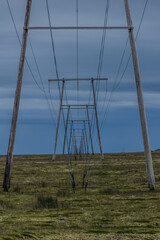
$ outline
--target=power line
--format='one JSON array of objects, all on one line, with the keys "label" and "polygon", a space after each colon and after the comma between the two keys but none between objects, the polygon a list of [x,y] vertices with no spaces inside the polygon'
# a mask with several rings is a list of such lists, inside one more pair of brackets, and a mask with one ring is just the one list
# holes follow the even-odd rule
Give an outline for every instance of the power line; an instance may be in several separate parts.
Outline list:
[{"label": "power line", "polygon": [[[54,61],[56,72],[57,81],[58,85],[59,94],[60,100],[61,98],[60,82],[59,79],[58,67],[57,63],[56,54],[54,40],[52,31],[50,28],[50,33],[51,39],[52,49],[54,60]],[[48,17],[49,25],[51,29],[51,20],[49,8],[48,0],[46,0],[46,4]],[[63,109],[62,107],[62,112],[63,124],[64,130],[65,128],[65,119]],[[67,98],[66,89],[64,86],[65,98],[66,96],[66,102],[68,102]],[[59,137],[60,141],[62,147],[61,137],[60,138]],[[72,178],[74,177],[71,173],[71,176]],[[68,139],[67,141],[67,147],[68,145]],[[75,179],[73,179],[71,179],[73,180]]]},{"label": "power line", "polygon": [[[44,93],[45,97],[49,110],[51,117],[52,120],[55,125],[56,125],[55,118],[54,120],[53,111],[56,117],[56,111],[55,113],[54,105],[53,105],[50,93],[49,93],[51,105],[51,107],[49,101],[47,94],[45,90],[44,84],[42,78],[38,64],[33,48],[30,38],[29,37],[29,42],[31,50],[35,63],[39,77],[40,80],[42,85],[42,89],[39,85],[36,79],[35,78],[33,73],[30,67],[28,60],[27,60],[25,56],[25,58],[27,65],[33,78],[33,79],[40,90]],[[8,7],[10,14],[14,27],[16,33],[20,46],[22,45],[18,32],[14,18],[12,12],[10,5],[8,1],[9,0],[6,0],[7,2]],[[52,110],[51,108],[52,105]],[[60,141],[61,143],[61,138]],[[62,143],[61,144],[62,146]]]},{"label": "power line", "polygon": [[[98,67],[97,78],[100,78],[101,76],[103,62],[104,50],[105,45],[106,33],[106,29],[104,29],[103,32],[101,44],[101,48],[100,52],[99,61]],[[110,0],[107,0],[106,8],[105,12],[104,27],[106,27],[108,22],[108,16],[109,10]],[[97,81],[96,92],[97,90],[97,99],[98,101],[98,96],[100,81]]]},{"label": "power line", "polygon": [[[129,39],[129,37],[127,37],[127,38],[124,50],[123,51],[122,55],[118,69],[115,79],[115,81],[114,81],[110,96],[109,97],[107,108],[109,108],[109,104],[112,96],[113,91],[115,90],[117,85],[116,86],[118,79],[118,78],[120,71],[123,61],[126,51]],[[105,94],[105,98],[103,102],[102,109],[101,108],[100,115],[101,115],[105,106],[107,94]],[[129,59],[125,68],[125,71],[123,72],[125,72],[128,66],[130,58]],[[124,76],[123,74],[122,76]]]},{"label": "power line", "polygon": [[[125,46],[120,62],[114,83],[110,94],[106,110],[104,114],[104,116],[100,127],[100,131],[102,131],[104,123],[104,122],[106,119],[108,115],[109,109],[111,102],[114,91],[119,87],[120,83],[122,80],[125,74],[129,64],[131,57],[131,52],[130,54],[127,61],[126,65],[122,74],[118,82],[117,82],[120,71],[124,57],[124,56],[126,52],[127,46],[129,41],[129,37],[128,36]],[[144,17],[147,6],[149,0],[146,0],[142,14],[139,25],[136,35],[135,40],[136,41],[138,37],[142,24]]]},{"label": "power line", "polygon": [[[50,106],[48,97],[46,93],[44,85],[40,71],[38,64],[33,48],[30,37],[28,37],[31,50],[35,63],[36,67],[39,77],[40,80],[42,85],[42,89],[39,85],[37,81],[34,76],[29,64],[28,60],[25,58],[27,65],[28,66],[32,76],[36,84],[43,93],[44,93],[45,97],[49,110],[52,120],[54,123],[55,125],[55,120],[53,116],[53,112],[56,116],[55,108],[54,110],[53,105],[51,102],[53,110],[53,111],[52,113],[52,111]],[[10,14],[14,27],[16,33],[20,46],[22,45],[18,32],[14,18],[10,5],[8,0],[6,0],[7,2],[7,4]]]},{"label": "power line", "polygon": [[[52,49],[54,60],[55,68],[56,72],[57,84],[58,82],[59,95],[61,98],[60,87],[59,78],[58,67],[56,55],[54,40],[52,30],[53,29],[50,29],[50,33],[51,39]],[[50,15],[49,6],[48,0],[46,0],[47,13],[48,15],[49,27],[51,28],[51,19]],[[66,101],[67,99],[67,94],[66,96]],[[66,95],[66,90],[65,93]]]},{"label": "power line", "polygon": [[[77,44],[76,42],[77,46],[76,48],[77,54],[77,104],[78,106],[79,98],[79,79],[78,81],[79,75],[79,33],[78,29],[79,19],[79,4],[78,0],[76,0],[76,24],[77,28],[76,35],[77,41],[76,39]],[[79,110],[77,110],[78,116],[79,118]]]},{"label": "power line", "polygon": [[[123,53],[120,62],[113,87],[111,92],[106,110],[102,121],[100,131],[102,127],[105,119],[107,115],[108,111],[111,101],[113,93],[118,87],[124,76],[128,67],[130,61],[131,55],[131,53],[129,57],[127,63],[121,76],[119,80],[118,79],[118,78],[123,61],[126,51],[129,39],[127,37],[127,39]],[[40,83],[38,83],[26,58],[25,59],[26,62],[31,74],[34,81],[38,87],[45,95],[50,112],[52,117],[52,112],[44,86],[36,58],[33,49],[32,45],[30,40],[29,39],[31,49],[34,59],[38,73],[42,86],[41,88],[39,84]],[[98,67],[97,78],[100,78],[102,69],[105,43],[106,33],[106,29],[103,30],[103,31],[101,44]],[[59,93],[61,96],[60,89],[59,76],[57,62],[55,47],[52,30],[50,29],[52,47],[55,67],[58,85]],[[79,72],[79,48],[78,29],[77,30],[77,93],[79,90],[79,84],[78,80]],[[20,46],[22,45],[17,29],[11,9],[8,0],[6,0],[11,17]],[[146,2],[143,10],[141,19],[136,36],[135,40],[137,40],[138,35],[140,31],[148,1],[149,0],[146,0]],[[108,25],[107,24],[108,18],[109,4],[109,0],[107,0],[107,4],[105,13],[104,26]],[[49,9],[48,0],[46,0],[47,9],[49,24],[51,28],[51,21]],[[76,22],[78,28],[78,1],[78,0],[76,0]],[[98,99],[100,81],[97,81],[96,86],[96,91],[97,101]],[[103,107],[105,106],[106,94],[105,96],[101,112],[103,111]],[[94,129],[94,121],[90,121],[93,122],[92,127],[92,132]],[[64,114],[63,113],[63,117],[64,124],[65,126],[65,123]],[[53,111],[54,111],[54,106],[53,108],[52,100],[51,103]],[[67,99],[67,94],[66,96],[66,101]],[[65,92],[66,94],[66,89]]]},{"label": "power line", "polygon": [[[40,81],[41,81],[42,86],[45,96],[46,101],[51,115],[51,117],[55,125],[56,125],[55,118],[54,120],[53,113],[55,114],[55,116],[57,115],[52,102],[51,100],[51,107],[49,101],[44,85],[42,78],[42,75],[41,75],[37,60],[34,52],[32,44],[30,39],[29,37],[29,42],[32,53],[36,66]],[[52,110],[51,108],[52,105]]]},{"label": "power line", "polygon": [[[97,74],[97,78],[100,78],[101,77],[102,65],[103,61],[104,49],[105,43],[106,33],[106,29],[103,29],[101,44],[99,58],[98,67]],[[110,0],[107,0],[105,12],[104,23],[104,27],[108,26],[107,25],[108,17],[109,8]],[[96,93],[98,88],[99,83],[98,79],[96,83],[96,89],[95,87]],[[90,103],[91,93],[91,89],[90,87],[89,101]],[[98,95],[98,94],[99,93],[95,94]]]},{"label": "power line", "polygon": [[[54,40],[52,30],[50,29],[51,42],[52,46],[52,50],[54,58],[54,62],[56,71],[56,75],[58,84],[59,96],[61,99],[61,94],[60,85],[59,78],[58,67],[57,63],[56,54]],[[74,177],[72,170],[72,166],[70,157],[68,154],[69,162],[70,174],[73,188],[73,190],[75,186]],[[51,21],[49,7],[48,0],[46,0],[47,11],[48,17],[49,25],[51,28]],[[65,119],[63,109],[62,107],[62,110],[63,124],[65,130]],[[66,96],[66,102],[68,102],[67,98],[66,89],[64,86],[65,98]],[[60,143],[62,147],[61,137],[59,138],[60,142]],[[68,145],[68,139],[67,141],[67,147]]]},{"label": "power line", "polygon": [[[148,2],[148,0],[146,0],[145,5],[143,10],[141,19],[139,25],[136,35],[135,40],[136,41],[139,34],[140,30],[143,20],[146,9]],[[122,74],[120,79],[115,87],[115,89],[118,88],[118,87],[124,76],[128,67],[130,60],[131,56],[131,52],[130,55],[127,61],[126,66]],[[129,37],[128,40],[129,42]],[[127,43],[126,44],[127,46]]]},{"label": "power line", "polygon": [[[50,29],[51,40],[52,48],[54,59],[56,73],[57,81],[59,78],[58,69],[56,57],[55,47],[54,42],[52,30]],[[51,28],[51,21],[49,7],[48,0],[46,0],[47,11],[48,17],[49,25]],[[59,92],[60,94],[60,89],[59,80],[58,83]]]},{"label": "power line", "polygon": [[[106,33],[106,29],[104,29],[102,35],[101,45],[99,59],[97,74],[97,76],[98,80],[101,76],[101,74],[103,63],[104,49],[105,45]],[[105,12],[104,23],[104,27],[106,27],[108,22],[108,16],[109,10],[110,0],[107,0],[106,5]],[[97,102],[98,100],[98,96],[100,84],[100,82],[101,81],[97,80],[95,90],[96,96]],[[91,126],[92,130],[92,134],[94,133],[95,119],[93,119],[94,115],[94,113],[92,113],[92,116],[91,121],[93,124]],[[91,87],[90,90],[90,94],[89,99],[91,96]]]},{"label": "power line", "polygon": [[[79,92],[79,79],[78,81],[79,75],[79,33],[77,28],[76,34],[77,36],[77,47],[76,52],[77,50],[77,89]],[[76,0],[76,25],[78,28],[79,19],[79,5],[78,0]]]},{"label": "power line", "polygon": [[[22,45],[18,32],[15,22],[12,12],[10,5],[8,0],[6,0],[9,11],[11,17],[12,23],[13,23],[16,34],[17,37],[20,45],[21,47]],[[43,90],[39,85],[32,71],[29,63],[26,57],[25,56],[25,60],[29,70],[34,81],[38,88],[43,92],[45,92]]]},{"label": "power line", "polygon": [[[51,42],[52,46],[52,50],[54,59],[54,63],[56,72],[57,83],[58,83],[59,96],[61,99],[61,93],[60,86],[59,77],[58,68],[56,54],[54,40],[52,30],[50,29]],[[51,28],[51,20],[49,8],[48,0],[46,0],[46,4],[48,17],[49,25]],[[65,128],[65,121],[64,117],[63,108],[62,110],[63,122]],[[66,97],[67,99],[67,96]]]}]

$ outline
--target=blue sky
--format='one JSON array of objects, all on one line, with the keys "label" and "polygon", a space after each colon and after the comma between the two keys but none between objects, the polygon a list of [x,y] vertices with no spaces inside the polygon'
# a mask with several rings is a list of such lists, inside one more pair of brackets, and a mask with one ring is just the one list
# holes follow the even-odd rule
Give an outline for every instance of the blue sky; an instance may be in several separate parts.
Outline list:
[{"label": "blue sky", "polygon": [[[102,143],[104,152],[143,151],[143,146],[136,92],[132,62],[131,60],[126,72],[119,86],[114,92],[103,126],[102,125],[102,120],[108,105],[108,101],[115,79],[119,64],[128,35],[126,30],[110,30],[106,32],[106,37],[104,55],[101,77],[108,77],[107,97],[104,105],[106,90],[105,82],[101,84],[99,94],[98,103],[99,123],[100,121]],[[52,121],[44,95],[37,87],[32,78],[25,63],[21,100],[14,153],[16,154],[47,153],[52,153],[54,144],[55,132],[59,103],[58,89],[56,84],[50,84],[50,90],[54,107],[54,121]],[[151,147],[152,150],[160,148],[160,126],[159,122],[160,116],[160,29],[160,16],[159,14],[160,4],[159,0],[149,0],[139,35],[137,41],[137,46],[147,117]],[[6,1],[0,1],[0,74],[1,83],[0,94],[0,154],[6,154],[7,150],[17,76],[20,52],[20,48],[10,16],[7,6]],[[79,31],[79,77],[86,78],[97,76],[98,62],[102,35],[102,31],[97,30],[95,31]],[[53,31],[56,52],[59,76],[61,78],[76,78],[76,31]],[[48,79],[56,77],[50,37],[49,31],[34,31],[30,30],[29,34],[41,73],[47,94],[48,94]],[[52,26],[76,26],[76,0],[49,0]],[[106,0],[79,0],[79,26],[103,26]],[[126,26],[126,21],[123,3],[123,0],[110,0],[110,5],[108,19],[108,26]],[[45,0],[33,0],[31,15],[30,26],[48,26],[47,14]],[[22,37],[26,0],[9,0],[20,37]],[[132,18],[136,33],[138,27],[144,6],[146,0],[130,0]],[[76,84],[67,84],[66,89],[67,95],[70,102],[75,103],[77,95]],[[89,91],[90,87],[88,83],[81,83],[79,93],[81,102],[85,103],[88,99]],[[41,85],[29,44],[27,45],[27,58],[34,74],[40,86]],[[128,45],[118,79],[120,79],[126,65],[130,52],[130,46]],[[63,141],[63,125],[61,122],[60,133],[60,137],[58,141],[58,153],[62,150],[61,142]],[[97,136],[95,133],[93,142],[96,142]],[[97,144],[95,143],[95,150],[99,151]],[[72,113],[74,117],[78,113]],[[104,106],[103,111],[101,111],[103,104]]]}]

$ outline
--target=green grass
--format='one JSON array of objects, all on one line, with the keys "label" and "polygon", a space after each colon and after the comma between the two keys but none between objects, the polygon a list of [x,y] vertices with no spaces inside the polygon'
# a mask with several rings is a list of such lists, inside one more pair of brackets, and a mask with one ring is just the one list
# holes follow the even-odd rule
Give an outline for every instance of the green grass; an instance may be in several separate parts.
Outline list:
[{"label": "green grass", "polygon": [[[2,187],[0,190],[0,239],[6,240],[29,239],[27,240],[36,239],[53,240],[62,239],[67,240],[71,239],[76,240],[92,240],[96,239],[105,240],[128,240],[132,239],[139,240],[156,240],[160,239],[160,153],[156,152],[153,157],[156,181],[156,191],[149,191],[147,183],[144,154],[140,153],[116,154],[105,154],[105,161],[101,160],[99,155],[95,155],[95,160],[91,162],[91,168],[87,193],[82,187],[82,183],[85,164],[85,161],[77,161],[73,160],[73,168],[76,185],[76,193],[73,195],[68,165],[63,155],[58,155],[56,161],[52,161],[50,155],[36,155],[14,156],[11,183],[11,187],[8,193],[4,193]],[[0,156],[1,165],[0,174],[0,186],[2,186],[5,163],[5,156]]]}]

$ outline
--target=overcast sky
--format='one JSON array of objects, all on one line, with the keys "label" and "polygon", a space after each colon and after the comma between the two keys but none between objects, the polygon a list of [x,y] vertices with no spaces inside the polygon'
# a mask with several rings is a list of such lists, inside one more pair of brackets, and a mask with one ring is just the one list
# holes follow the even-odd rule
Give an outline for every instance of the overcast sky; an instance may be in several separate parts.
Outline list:
[{"label": "overcast sky", "polygon": [[[103,64],[101,77],[108,77],[107,94],[106,96],[106,83],[101,83],[98,100],[98,109],[103,149],[104,152],[143,151],[143,146],[133,69],[131,60],[118,88],[113,93],[105,119],[102,126],[102,122],[106,109],[108,109],[108,102],[116,76],[121,57],[125,46],[128,35],[127,30],[107,30],[106,35]],[[52,153],[54,144],[55,133],[59,104],[59,97],[57,85],[53,83],[49,86],[52,100],[52,105],[54,106],[53,119],[51,118],[47,103],[44,94],[37,86],[33,80],[28,68],[25,63],[21,100],[17,130],[15,148],[15,154],[46,153]],[[149,0],[147,6],[139,35],[136,43],[138,52],[144,95],[151,146],[152,150],[160,148],[160,60],[160,0]],[[0,154],[6,154],[7,150],[12,113],[18,70],[20,51],[20,47],[9,12],[6,0],[0,0],[0,7],[0,95]],[[79,77],[85,78],[96,77],[97,75],[98,64],[102,34],[101,30],[88,31],[84,30],[79,30]],[[76,78],[76,30],[53,31],[59,77],[62,78]],[[30,30],[29,35],[38,63],[47,95],[49,96],[48,78],[56,78],[56,75],[49,31]],[[107,0],[79,0],[79,26],[103,26],[106,4]],[[76,26],[76,0],[49,0],[49,4],[51,16],[51,21],[53,26]],[[108,26],[126,26],[126,21],[123,0],[110,0],[108,20]],[[45,0],[33,0],[30,23],[30,26],[48,26],[48,20]],[[24,17],[25,14],[26,0],[9,0],[9,1],[20,38],[22,38]],[[135,34],[138,28],[146,0],[130,0],[132,18]],[[34,75],[41,87],[41,83],[36,68],[29,43],[28,43],[26,55]],[[75,103],[77,98],[76,84],[67,84],[66,87],[67,98],[70,103]],[[79,93],[81,103],[87,103],[90,89],[89,83],[81,83]],[[122,66],[118,78],[118,82],[121,77],[130,53],[130,45],[128,44]],[[58,141],[58,152],[61,152],[62,146],[64,128],[61,122],[60,133],[60,137]],[[73,112],[72,117],[76,118],[77,112]],[[96,142],[97,136],[95,133],[94,138],[94,142]],[[96,151],[99,151],[97,144],[95,143]],[[80,113],[82,119],[85,112]]]}]

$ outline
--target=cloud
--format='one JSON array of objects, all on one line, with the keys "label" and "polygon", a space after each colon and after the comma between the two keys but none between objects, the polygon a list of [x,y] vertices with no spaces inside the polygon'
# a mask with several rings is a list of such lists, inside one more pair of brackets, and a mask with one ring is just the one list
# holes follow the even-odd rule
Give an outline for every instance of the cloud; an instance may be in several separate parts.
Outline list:
[{"label": "cloud", "polygon": [[[138,107],[138,102],[136,92],[115,92],[113,95],[112,100],[111,98],[111,103],[110,107],[115,108],[119,108],[119,107],[123,108],[127,108]],[[145,92],[144,94],[144,98],[145,106],[150,109],[154,110],[155,109],[160,109],[160,92]],[[98,104],[100,108],[104,105],[104,107],[107,107],[108,102],[108,98],[107,100],[105,104],[104,104],[103,99],[104,99],[104,95],[102,93],[101,96],[99,104]],[[108,93],[108,96],[110,96],[110,93]]]},{"label": "cloud", "polygon": [[[36,95],[34,90],[25,89],[25,93],[21,99],[20,106],[20,119],[50,119],[50,115],[48,106],[45,98],[43,95],[39,95],[38,89]],[[130,108],[138,108],[138,104],[137,99],[136,92],[131,92],[123,91],[121,92],[116,92],[112,95],[110,107],[114,109],[119,108],[127,109]],[[12,90],[7,88],[0,89],[0,103],[1,119],[7,119],[11,116],[14,100]],[[160,92],[144,92],[144,100],[146,108],[152,110],[156,109],[160,109]],[[109,97],[112,92],[108,92],[107,95],[106,102],[104,103],[105,96],[105,92],[103,92],[99,95],[98,106],[98,110],[102,111],[101,110],[103,105],[104,112],[108,104]],[[59,108],[60,101],[57,92],[56,94],[56,98],[52,99],[52,106],[49,99],[50,108],[54,107],[53,114],[54,118],[57,119]],[[88,98],[90,91],[80,91],[79,94],[81,97],[79,104],[84,104],[82,105],[88,104]],[[71,90],[68,92],[68,96],[72,96],[73,98],[72,100],[68,100],[68,102],[64,101],[63,104],[77,104],[77,99],[73,99],[77,97],[77,90]],[[72,110],[72,114],[75,118],[77,112]],[[82,114],[83,115],[85,110],[80,110]],[[93,104],[93,99],[92,99],[90,104]],[[30,95],[26,94],[30,92]],[[66,115],[66,110],[64,110],[64,111]],[[55,90],[52,92],[56,92]],[[8,97],[5,96],[8,95]]]},{"label": "cloud", "polygon": [[[148,4],[139,36],[137,40],[137,46],[144,90],[144,95],[145,105],[149,111],[155,110],[159,118],[160,100],[160,91],[159,78],[160,74],[159,61],[160,63],[159,44],[160,34],[158,30],[160,27],[159,14],[160,0],[149,1]],[[19,60],[20,48],[10,16],[7,6],[5,1],[1,1],[0,16],[0,37],[1,41],[0,46],[0,78],[1,82],[0,95],[0,117],[1,123],[11,121]],[[20,123],[29,122],[33,129],[36,123],[38,133],[38,124],[45,123],[47,128],[50,120],[50,115],[44,94],[38,89],[31,76],[25,64],[20,106],[19,117]],[[101,75],[109,78],[109,86],[105,105],[104,102],[105,94],[105,90],[102,85],[99,94],[98,107],[99,111],[104,105],[104,111],[107,106],[110,93],[128,35],[128,31],[116,31],[112,30],[106,32],[105,50]],[[96,77],[98,65],[102,33],[104,31],[79,31],[79,77]],[[76,31],[53,31],[58,69],[59,76],[68,78],[76,76]],[[49,31],[30,31],[29,33],[44,83],[48,98],[48,79],[56,76]],[[130,108],[134,109],[138,108],[137,98],[135,89],[133,71],[132,63],[131,61],[120,86],[114,94],[111,103],[110,108],[114,109],[112,117],[116,119],[116,113],[118,109],[128,112]],[[76,7],[75,0],[49,0],[52,26],[76,26]],[[106,0],[81,0],[79,3],[79,25],[100,26],[104,25],[104,17]],[[44,0],[34,0],[32,6],[30,26],[48,26],[48,21],[46,8]],[[126,21],[123,4],[123,0],[112,0],[110,5],[108,25],[126,25]],[[20,37],[22,37],[25,9],[26,5],[26,0],[9,0]],[[131,11],[136,32],[139,24],[145,1],[131,0]],[[59,106],[59,95],[57,85],[52,84],[50,88],[52,100],[56,114],[52,114],[56,122]],[[75,86],[67,85],[67,90],[68,100],[70,104],[77,104],[77,98],[76,83]],[[81,103],[86,104],[89,98],[89,85],[80,86],[79,94]],[[41,86],[31,52],[31,50],[28,43],[27,50],[27,57],[34,75]],[[130,51],[129,43],[121,71],[121,75],[125,67]],[[116,123],[117,131],[121,130],[121,126],[124,121],[124,119]],[[153,125],[159,126],[159,122],[154,117]],[[76,110],[71,117],[76,117]],[[133,121],[135,120],[135,116],[133,116]],[[4,136],[2,136],[2,143]]]}]

